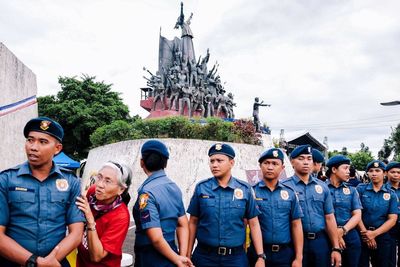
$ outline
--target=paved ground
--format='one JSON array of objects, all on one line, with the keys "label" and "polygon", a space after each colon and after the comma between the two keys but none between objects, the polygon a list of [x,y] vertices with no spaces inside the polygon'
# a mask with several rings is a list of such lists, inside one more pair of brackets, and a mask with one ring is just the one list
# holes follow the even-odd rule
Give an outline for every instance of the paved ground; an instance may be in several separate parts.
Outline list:
[{"label": "paved ground", "polygon": [[[133,261],[134,259],[134,251],[135,233],[135,226],[134,222],[131,222],[126,239],[125,240],[123,246],[123,253],[127,253],[133,256]],[[131,266],[133,266],[132,264]]]}]

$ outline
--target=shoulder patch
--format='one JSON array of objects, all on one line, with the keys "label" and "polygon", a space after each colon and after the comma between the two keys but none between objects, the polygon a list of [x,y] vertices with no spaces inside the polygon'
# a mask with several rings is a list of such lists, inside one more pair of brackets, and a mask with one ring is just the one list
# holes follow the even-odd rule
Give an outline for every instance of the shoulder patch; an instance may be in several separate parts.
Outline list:
[{"label": "shoulder patch", "polygon": [[147,193],[142,193],[139,197],[139,210],[143,210],[147,205],[147,203],[149,196]]}]

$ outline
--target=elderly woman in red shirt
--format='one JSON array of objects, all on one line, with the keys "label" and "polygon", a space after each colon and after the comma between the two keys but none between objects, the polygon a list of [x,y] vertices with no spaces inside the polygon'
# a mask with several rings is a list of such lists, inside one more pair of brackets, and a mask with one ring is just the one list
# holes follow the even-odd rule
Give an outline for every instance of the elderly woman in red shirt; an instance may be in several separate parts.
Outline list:
[{"label": "elderly woman in red shirt", "polygon": [[76,203],[85,215],[87,223],[82,242],[78,248],[77,267],[103,266],[114,267],[120,266],[122,257],[122,246],[128,231],[130,220],[129,212],[127,206],[130,199],[128,192],[129,187],[131,183],[131,170],[126,166],[111,161],[104,164],[99,171],[95,179],[95,184],[89,188],[86,196],[78,197]]}]

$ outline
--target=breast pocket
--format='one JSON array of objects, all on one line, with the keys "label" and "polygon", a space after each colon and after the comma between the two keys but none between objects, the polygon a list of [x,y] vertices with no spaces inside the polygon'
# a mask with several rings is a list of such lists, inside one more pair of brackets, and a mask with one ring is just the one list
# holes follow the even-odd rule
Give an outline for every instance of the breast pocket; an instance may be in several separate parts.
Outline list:
[{"label": "breast pocket", "polygon": [[311,204],[314,208],[314,212],[318,214],[324,214],[324,204],[325,202],[323,194],[316,194],[318,193],[314,194],[312,198],[312,202]]},{"label": "breast pocket", "polygon": [[34,207],[35,199],[35,194],[34,192],[24,191],[26,192],[18,191],[10,191],[9,194],[9,202],[13,209],[13,210],[18,211],[28,212]]},{"label": "breast pocket", "polygon": [[237,200],[231,201],[229,206],[230,210],[230,214],[234,217],[237,217],[244,218],[245,214],[246,204],[246,200],[244,199],[240,199],[242,200]]},{"label": "breast pocket", "polygon": [[48,211],[50,216],[55,217],[61,216],[65,215],[70,204],[69,197],[69,192],[52,192],[50,195],[50,200],[51,204]]}]

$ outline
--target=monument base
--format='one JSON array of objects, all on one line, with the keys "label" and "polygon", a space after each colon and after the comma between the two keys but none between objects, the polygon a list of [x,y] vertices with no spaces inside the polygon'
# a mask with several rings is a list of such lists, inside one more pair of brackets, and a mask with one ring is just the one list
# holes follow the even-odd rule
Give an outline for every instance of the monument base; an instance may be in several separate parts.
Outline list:
[{"label": "monument base", "polygon": [[[148,98],[140,101],[140,106],[146,110],[150,113],[146,118],[158,118],[183,115],[187,117],[202,117],[202,114],[201,110],[197,110],[193,112],[194,113],[190,116],[189,116],[188,109],[188,108],[186,104],[183,110],[183,114],[180,114],[179,110],[175,110],[175,106],[171,109],[169,109],[169,99],[168,97],[164,97],[163,102],[164,100],[164,109],[162,109],[162,105],[160,101],[158,101],[155,107],[155,110],[152,110],[154,97],[148,97]],[[225,112],[221,111],[218,115],[213,117],[218,117],[223,119],[227,117],[226,116]],[[179,104],[178,102],[178,106],[179,108]]]}]

